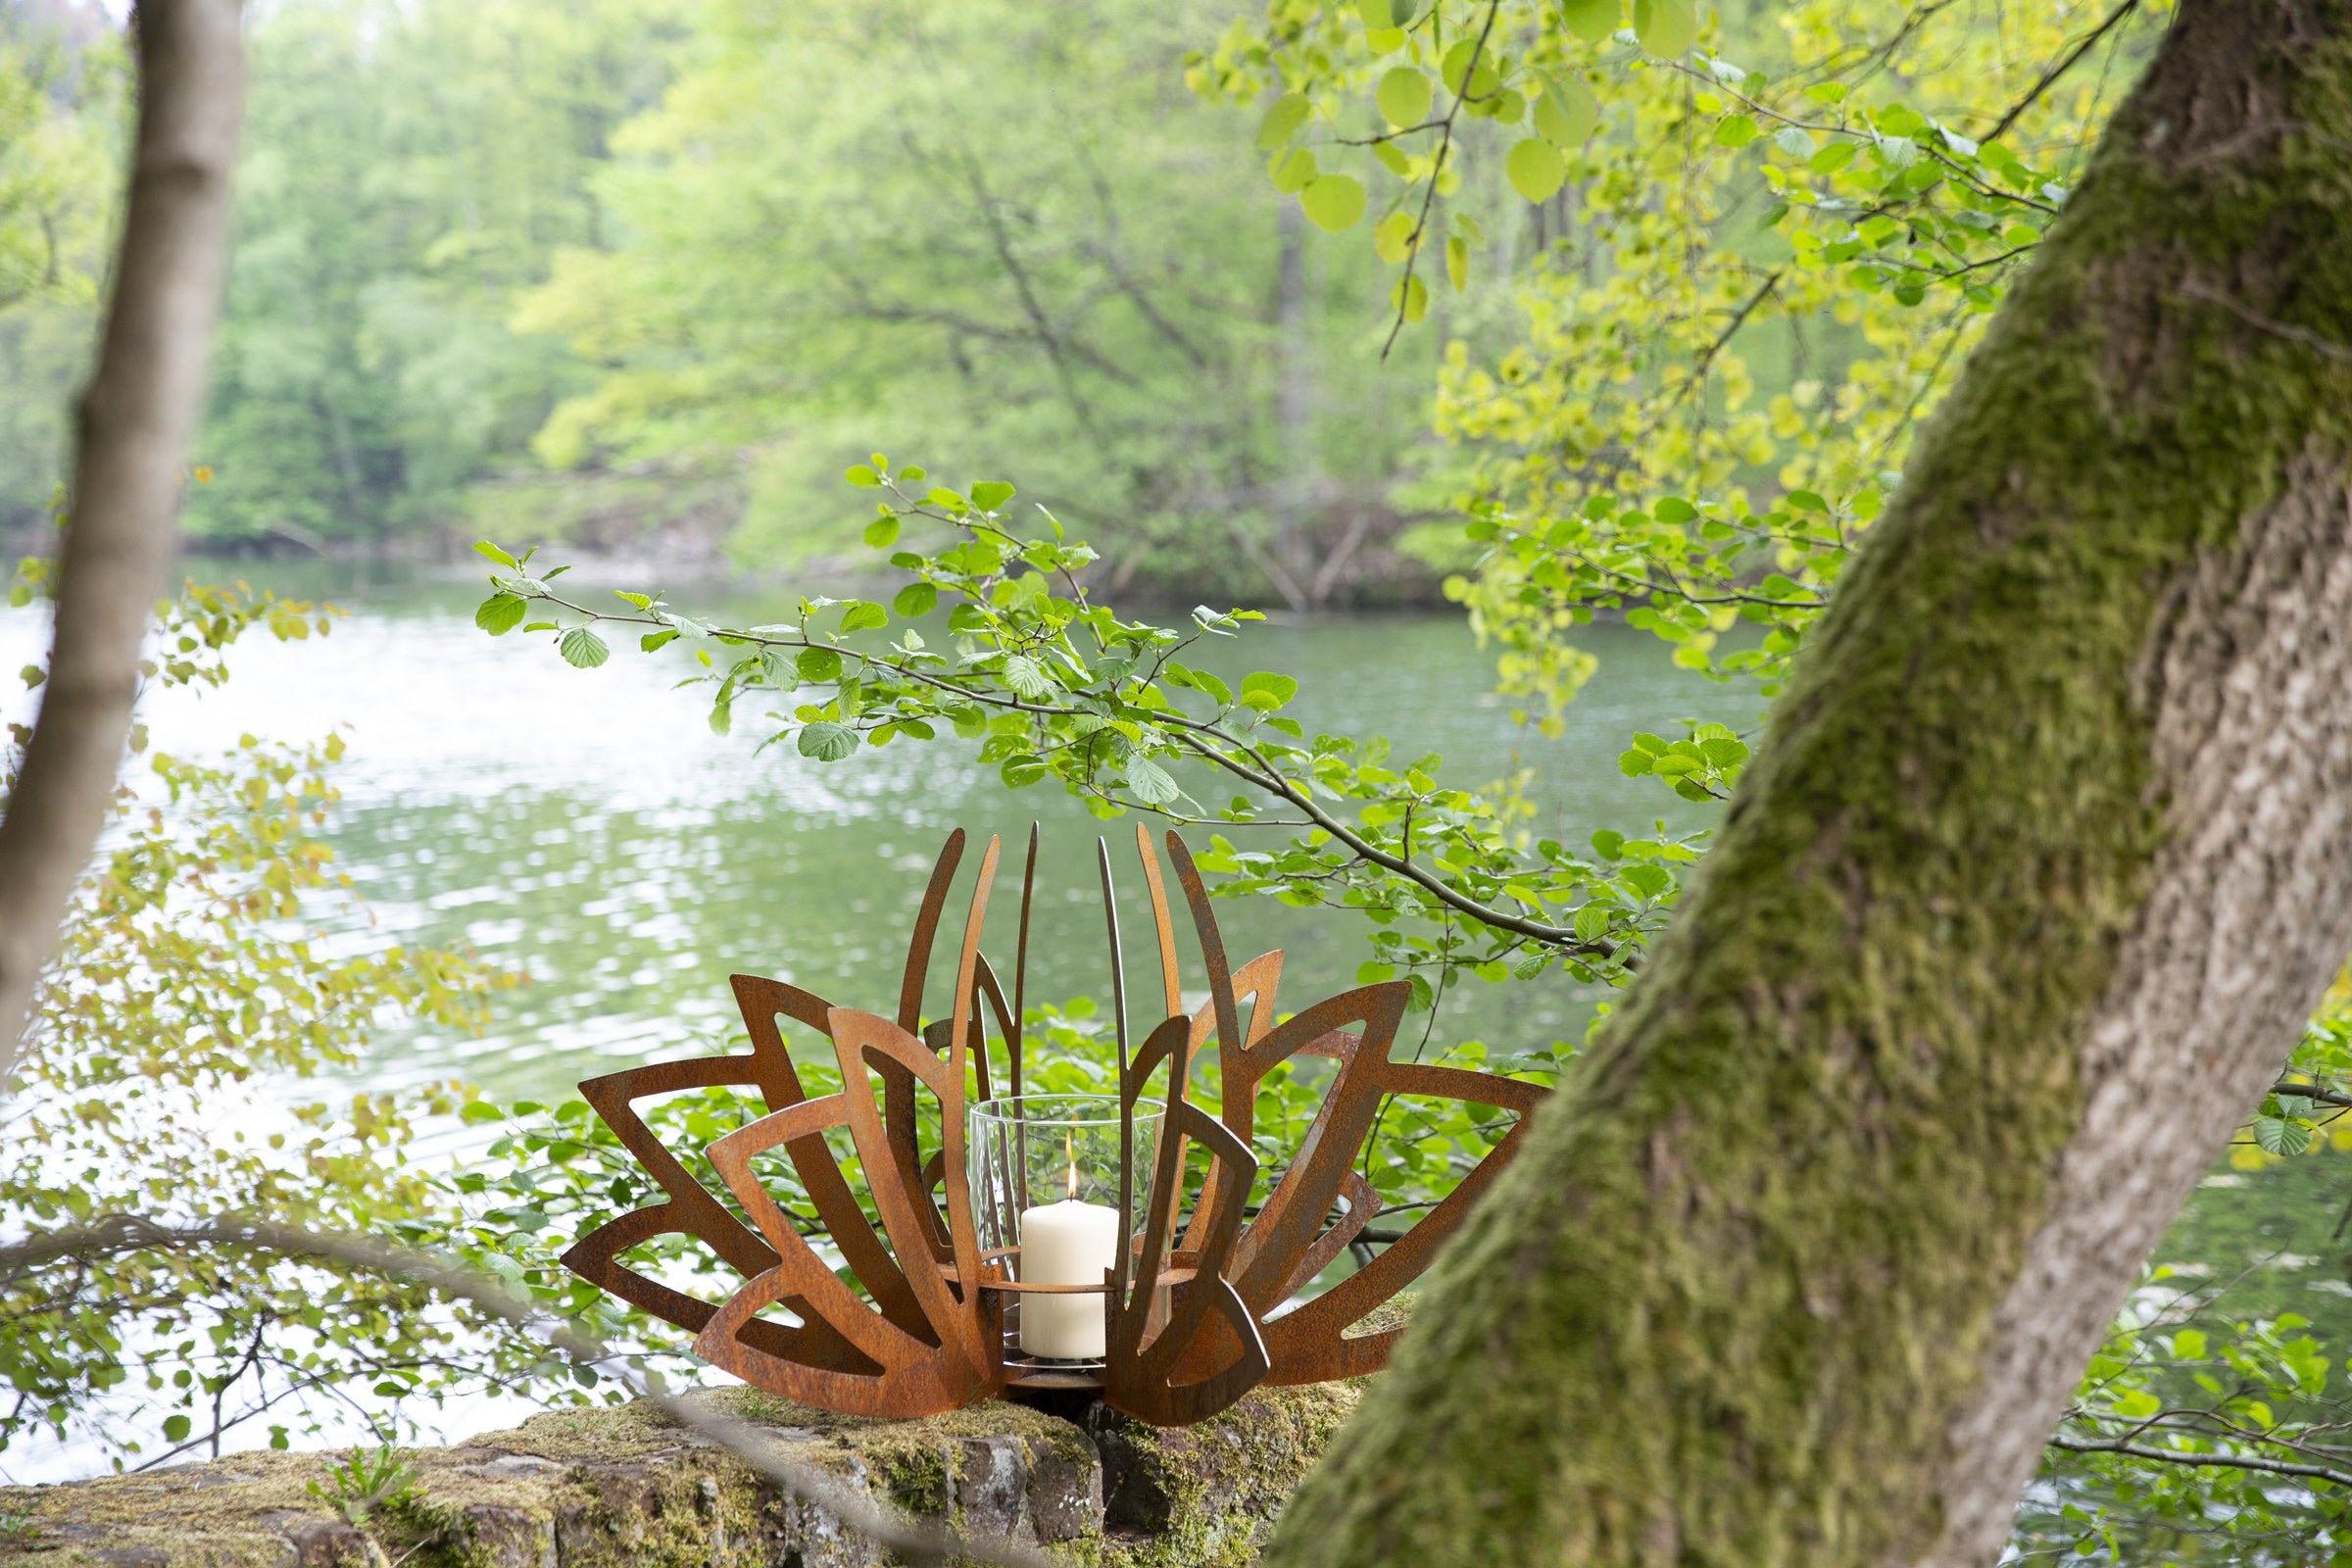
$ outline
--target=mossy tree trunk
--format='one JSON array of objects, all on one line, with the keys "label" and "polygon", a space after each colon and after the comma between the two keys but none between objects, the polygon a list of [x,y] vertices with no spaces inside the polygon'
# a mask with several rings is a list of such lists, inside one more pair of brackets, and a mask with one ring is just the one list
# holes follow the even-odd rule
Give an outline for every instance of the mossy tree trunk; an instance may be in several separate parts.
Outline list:
[{"label": "mossy tree trunk", "polygon": [[2117,117],[2070,209],[1920,444],[1897,500],[1843,582],[1684,907],[1634,995],[1442,1262],[1396,1361],[1286,1514],[1275,1564],[1710,1564],[1750,1568],[1988,1564],[2080,1370],[2180,1200],[2273,1079],[2352,937],[2352,0],[2187,0],[2154,66]]}]

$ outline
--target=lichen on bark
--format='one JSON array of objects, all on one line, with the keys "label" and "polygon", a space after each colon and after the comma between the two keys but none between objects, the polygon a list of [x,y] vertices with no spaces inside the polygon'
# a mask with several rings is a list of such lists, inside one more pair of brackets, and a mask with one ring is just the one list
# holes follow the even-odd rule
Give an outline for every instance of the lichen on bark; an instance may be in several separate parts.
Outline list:
[{"label": "lichen on bark", "polygon": [[[2114,1200],[2122,1235],[2152,1235],[2272,1070],[2346,949],[2352,891],[2352,760],[2338,744],[2281,748],[2258,777],[2218,741],[2278,723],[2352,730],[2352,652],[2327,622],[2352,617],[2352,2],[2189,0],[2048,241],[1918,445],[1897,497],[1838,589],[1678,918],[1626,1005],[1538,1121],[1520,1158],[1441,1259],[1398,1356],[1287,1513],[1269,1560],[1287,1567],[1385,1563],[1866,1565],[1989,1561],[2019,1485],[2017,1428],[2027,1462],[2131,1276],[2113,1249],[2070,1252],[2058,1216],[2117,1128],[2085,1117],[2102,1074],[2163,1074],[2175,1098],[2149,1111]],[[2246,842],[2292,821],[2314,836],[2269,857],[2235,920],[2267,942],[2257,985],[2148,932],[2248,862]],[[2180,978],[2171,1022],[2210,1032],[2161,1060],[2105,1043],[2165,956],[2210,968]],[[2311,909],[2259,907],[2291,884]],[[2167,658],[2185,643],[2216,649],[2204,662]],[[2035,1337],[2029,1368],[2003,1341]]]}]

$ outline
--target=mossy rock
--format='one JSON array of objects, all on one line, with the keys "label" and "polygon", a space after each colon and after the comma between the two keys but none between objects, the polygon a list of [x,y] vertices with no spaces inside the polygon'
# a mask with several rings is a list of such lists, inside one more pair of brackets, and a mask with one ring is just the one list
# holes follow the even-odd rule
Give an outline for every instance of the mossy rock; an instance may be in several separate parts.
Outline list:
[{"label": "mossy rock", "polygon": [[[355,1527],[319,1494],[341,1453],[252,1452],[146,1473],[51,1487],[0,1489],[0,1568],[867,1568],[885,1559],[823,1510],[782,1496],[746,1466],[641,1405],[561,1410],[453,1447],[407,1450],[417,1483],[415,1497]],[[1164,1568],[1250,1564],[1284,1501],[1355,1399],[1350,1386],[1260,1390],[1215,1419],[1182,1431],[1156,1431],[1095,1405],[1077,1423],[999,1401],[925,1420],[893,1422],[833,1415],[743,1389],[703,1396],[767,1430],[792,1457],[920,1517],[1040,1544],[1073,1563]]]}]

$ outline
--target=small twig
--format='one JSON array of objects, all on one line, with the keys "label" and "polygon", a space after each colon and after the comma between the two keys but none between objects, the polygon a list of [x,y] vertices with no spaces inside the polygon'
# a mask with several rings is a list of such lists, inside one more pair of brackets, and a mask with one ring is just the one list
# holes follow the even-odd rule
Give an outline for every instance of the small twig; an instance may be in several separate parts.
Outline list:
[{"label": "small twig", "polygon": [[2122,4],[2066,55],[2052,65],[2025,95],[2003,115],[1990,130],[1978,139],[1981,143],[1995,141],[2052,86],[2109,32],[2137,8],[2140,0],[2123,0]]},{"label": "small twig", "polygon": [[2052,1437],[2049,1446],[2063,1451],[2088,1453],[2110,1453],[2187,1466],[2231,1468],[2321,1480],[2352,1488],[2352,1474],[2329,1467],[2238,1454],[2202,1453],[2164,1449],[2124,1442],[2086,1442],[2060,1436]]},{"label": "small twig", "polygon": [[1483,58],[1485,47],[1498,15],[1500,0],[1493,0],[1461,78],[1464,93],[1457,93],[1443,122],[1441,137],[1415,227],[1402,280],[1399,285],[1397,315],[1383,345],[1380,360],[1385,363],[1404,323],[1418,260],[1427,243],[1429,218],[1453,136],[1455,122],[1469,99],[1465,92]]}]

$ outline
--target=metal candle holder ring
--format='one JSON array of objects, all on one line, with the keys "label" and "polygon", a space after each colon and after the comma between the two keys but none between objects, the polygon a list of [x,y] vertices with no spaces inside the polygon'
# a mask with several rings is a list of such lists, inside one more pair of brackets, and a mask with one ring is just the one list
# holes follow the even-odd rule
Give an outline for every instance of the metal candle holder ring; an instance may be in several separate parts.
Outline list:
[{"label": "metal candle holder ring", "polygon": [[[1165,837],[1199,938],[1210,1001],[1190,1014],[1182,1006],[1174,931],[1158,858],[1142,826],[1136,834],[1160,951],[1162,1019],[1133,1052],[1108,848],[1100,845],[1118,1048],[1119,1233],[1102,1284],[1022,1283],[1013,1272],[1019,1245],[983,1248],[974,1213],[966,1104],[993,1102],[986,1020],[992,1013],[1004,1055],[1006,1098],[1021,1097],[1021,1023],[1038,836],[1030,834],[1011,1004],[978,946],[1001,845],[992,838],[980,862],[958,959],[953,1016],[922,1027],[919,1012],[934,940],[966,837],[952,833],[934,869],[910,944],[896,1019],[840,1007],[783,981],[733,976],[752,1054],[651,1064],[582,1082],[580,1092],[669,1199],[606,1223],[563,1254],[573,1273],[697,1337],[697,1354],[767,1392],[839,1412],[887,1418],[938,1414],[1006,1391],[1094,1389],[1123,1413],[1164,1427],[1213,1416],[1258,1384],[1309,1384],[1380,1369],[1400,1329],[1347,1333],[1414,1279],[1515,1150],[1542,1088],[1495,1075],[1389,1059],[1410,988],[1399,980],[1348,990],[1275,1024],[1279,950],[1230,969],[1204,886],[1180,837]],[[1395,1094],[1450,1099],[1516,1112],[1520,1120],[1440,1203],[1358,1271],[1316,1298],[1286,1307],[1379,1213],[1380,1198],[1354,1164],[1383,1101]],[[756,1088],[768,1112],[709,1146],[708,1158],[758,1229],[748,1230],[654,1138],[632,1105],[646,1096],[719,1086]],[[1247,1207],[1258,1167],[1251,1150],[1258,1088],[1279,1064],[1303,1054],[1338,1063],[1298,1152],[1252,1216]],[[1103,1297],[1103,1354],[1052,1359],[1022,1351],[1013,1302],[1028,1295]],[[698,1237],[746,1281],[716,1307],[621,1264],[628,1248],[670,1233]],[[781,1146],[862,1298],[839,1277],[752,1172],[752,1157]],[[842,1091],[809,1099],[785,1049],[777,1019],[788,1016],[829,1039],[840,1062]],[[1187,1098],[1194,1063],[1213,1040],[1222,1073],[1222,1112],[1214,1117]],[[868,1221],[824,1135],[844,1128],[854,1141],[882,1231]],[[1134,1122],[1145,1090],[1162,1064],[1168,1068],[1159,1135],[1139,1145]],[[940,1146],[925,1153],[918,1133],[920,1091],[939,1105]],[[1187,1206],[1188,1144],[1206,1152],[1207,1173]],[[797,1324],[759,1315],[780,1306]]]}]

